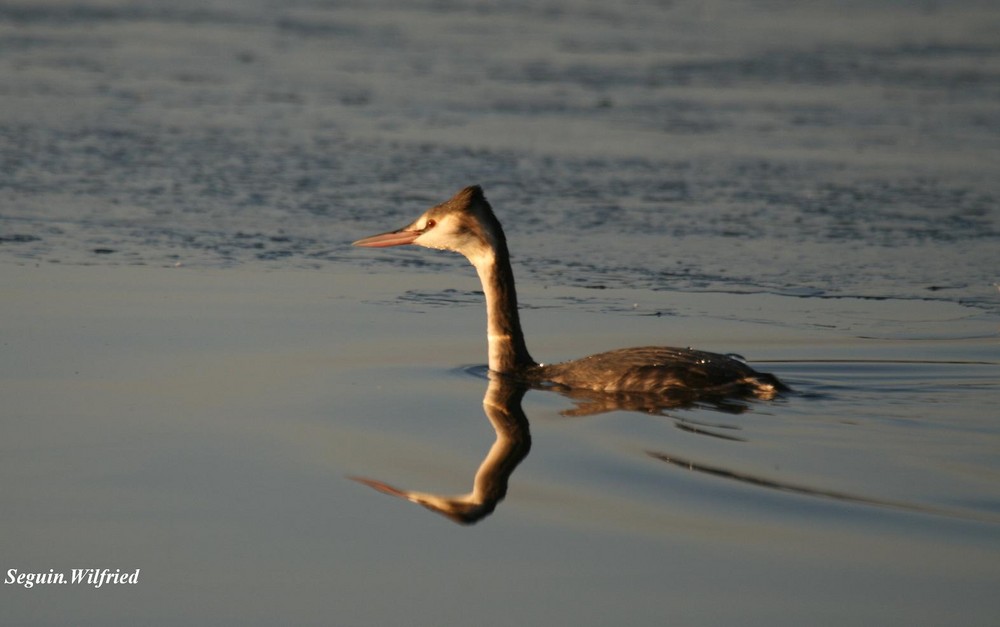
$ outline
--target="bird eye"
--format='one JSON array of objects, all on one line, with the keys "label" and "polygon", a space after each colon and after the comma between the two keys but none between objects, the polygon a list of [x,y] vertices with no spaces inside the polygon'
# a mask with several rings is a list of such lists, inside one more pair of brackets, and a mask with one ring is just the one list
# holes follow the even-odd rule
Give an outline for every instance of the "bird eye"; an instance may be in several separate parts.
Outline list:
[{"label": "bird eye", "polygon": [[435,220],[431,219],[429,219],[425,224],[424,228],[422,229],[425,231],[430,229],[434,227],[436,224]]}]

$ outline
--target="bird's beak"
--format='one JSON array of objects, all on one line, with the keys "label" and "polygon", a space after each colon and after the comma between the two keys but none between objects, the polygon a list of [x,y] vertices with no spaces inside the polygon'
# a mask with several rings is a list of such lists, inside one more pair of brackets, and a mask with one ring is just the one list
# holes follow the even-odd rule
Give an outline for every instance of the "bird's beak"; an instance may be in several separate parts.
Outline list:
[{"label": "bird's beak", "polygon": [[368,237],[356,241],[351,245],[363,247],[373,247],[377,248],[411,244],[423,231],[409,230],[405,228],[396,231],[388,232]]}]

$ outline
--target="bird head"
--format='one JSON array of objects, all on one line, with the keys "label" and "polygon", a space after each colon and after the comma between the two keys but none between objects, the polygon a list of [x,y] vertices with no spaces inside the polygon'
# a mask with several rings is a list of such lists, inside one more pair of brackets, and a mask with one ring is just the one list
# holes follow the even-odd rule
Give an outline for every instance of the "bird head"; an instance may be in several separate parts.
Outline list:
[{"label": "bird head", "polygon": [[449,250],[462,254],[475,264],[479,260],[494,254],[501,245],[505,246],[502,230],[479,185],[464,188],[448,200],[429,209],[410,224],[400,229],[356,240],[353,245],[363,247],[386,247],[410,244],[436,249]]}]

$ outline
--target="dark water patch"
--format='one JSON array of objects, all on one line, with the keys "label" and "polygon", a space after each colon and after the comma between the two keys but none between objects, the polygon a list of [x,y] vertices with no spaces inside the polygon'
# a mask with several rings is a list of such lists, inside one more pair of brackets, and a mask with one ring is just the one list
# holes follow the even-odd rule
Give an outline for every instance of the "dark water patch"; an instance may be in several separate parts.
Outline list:
[{"label": "dark water patch", "polygon": [[0,18],[23,25],[52,24],[61,26],[94,23],[110,23],[122,21],[152,21],[168,23],[194,24],[207,23],[226,23],[231,24],[246,21],[240,12],[224,12],[216,10],[190,6],[177,6],[135,3],[116,5],[77,3],[67,4],[47,3],[13,2],[0,5]]},{"label": "dark water patch", "polygon": [[372,26],[359,21],[351,21],[333,18],[324,11],[314,11],[302,15],[288,14],[278,17],[274,23],[275,28],[280,32],[298,37],[316,38],[338,40],[363,38],[370,45],[381,41],[393,46],[401,46],[407,44],[407,37],[404,30],[391,26]]},{"label": "dark water patch", "polygon": [[15,234],[8,235],[0,235],[0,244],[15,244],[39,241],[41,238],[35,235]]},{"label": "dark water patch", "polygon": [[678,420],[674,425],[679,429],[693,434],[702,435],[730,442],[746,442],[744,438],[710,428],[687,421]]},{"label": "dark water patch", "polygon": [[[941,298],[988,304],[995,298],[989,266],[1000,240],[993,194],[916,177],[909,180],[826,181],[817,166],[741,160],[727,164],[642,160],[539,158],[509,152],[351,142],[307,144],[277,158],[234,137],[209,133],[147,157],[149,134],[108,131],[59,144],[49,173],[24,158],[5,174],[8,190],[24,199],[0,218],[25,218],[50,197],[65,210],[32,223],[72,225],[81,242],[108,235],[140,241],[154,258],[158,248],[191,248],[195,252],[216,253],[228,263],[263,261],[349,260],[409,268],[445,269],[462,267],[440,252],[391,250],[374,256],[346,248],[357,236],[400,227],[465,183],[481,182],[507,228],[519,278],[582,286],[631,287],[870,296],[869,279],[893,277],[878,266],[880,249],[899,275],[885,297],[927,296],[926,285],[953,285],[953,289],[933,291]],[[965,268],[931,263],[923,248],[928,245],[984,251]],[[391,159],[365,161],[356,180],[339,184],[325,169],[345,169],[351,161],[338,155],[389,151]],[[459,178],[428,171],[428,163],[461,162],[465,175]],[[851,252],[846,261],[823,257],[839,246]],[[79,154],[83,168],[73,171],[61,155]],[[196,162],[179,158],[188,149],[203,155]],[[57,200],[68,193],[77,199],[72,207]],[[290,238],[283,243],[268,239],[276,235]]]},{"label": "dark water patch", "polygon": [[[837,85],[870,84],[909,88],[972,89],[984,95],[997,95],[997,72],[982,62],[1000,56],[1000,46],[933,43],[915,45],[903,43],[895,46],[833,45],[792,47],[775,44],[758,51],[731,57],[698,58],[697,54],[672,56],[680,58],[622,65],[602,59],[584,60],[570,56],[559,59],[533,59],[518,66],[493,66],[493,77],[499,80],[540,84],[574,84],[597,90],[673,87],[735,87],[751,85],[814,85],[827,87]],[[596,51],[609,47],[628,48],[620,43],[592,42],[589,47]],[[575,51],[582,51],[587,45],[578,41],[567,45]],[[948,65],[933,66],[925,62],[948,60]]]},{"label": "dark water patch", "polygon": [[452,307],[457,306],[482,305],[484,297],[482,291],[470,291],[447,288],[439,291],[423,290],[407,290],[396,298],[394,302],[423,305],[431,307]]},{"label": "dark water patch", "polygon": [[[174,147],[157,144],[155,131],[97,129],[45,138],[21,137],[5,160],[11,167],[3,183],[13,191],[107,196],[119,203],[132,203],[168,213],[219,212],[235,215],[260,208],[293,216],[300,212],[344,220],[405,220],[438,200],[429,192],[403,192],[407,180],[421,178],[429,163],[463,161],[466,172],[460,182],[440,184],[444,190],[469,182],[485,183],[509,229],[535,231],[562,229],[619,235],[637,233],[681,237],[693,234],[752,238],[765,234],[835,241],[865,239],[888,245],[932,240],[1000,239],[995,212],[997,199],[991,192],[951,186],[926,179],[857,181],[849,185],[824,181],[817,167],[758,161],[738,161],[722,172],[717,164],[687,163],[600,159],[552,161],[507,153],[435,146],[391,146],[392,157],[367,172],[370,180],[336,185],[328,173],[353,168],[343,155],[387,149],[377,144],[315,144],[311,146],[284,146],[281,156],[270,154],[235,135],[212,132],[188,137]],[[497,168],[517,173],[517,178],[497,179]],[[371,186],[390,178],[395,182],[376,193]],[[23,130],[6,129],[8,135],[18,136]],[[181,158],[189,154],[203,155],[197,160]],[[788,189],[789,177],[799,189]],[[412,187],[428,190],[427,182]]]},{"label": "dark water patch", "polygon": [[1000,518],[981,513],[936,507],[922,504],[897,501],[797,484],[702,463],[675,455],[658,451],[651,451],[647,454],[653,458],[683,469],[762,488],[811,497],[921,513],[994,523],[1000,523]]}]

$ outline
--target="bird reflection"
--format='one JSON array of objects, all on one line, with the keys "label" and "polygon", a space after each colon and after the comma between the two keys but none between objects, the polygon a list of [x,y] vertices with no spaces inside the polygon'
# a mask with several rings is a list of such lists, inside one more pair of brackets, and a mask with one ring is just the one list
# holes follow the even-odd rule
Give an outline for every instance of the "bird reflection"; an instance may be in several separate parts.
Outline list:
[{"label": "bird reflection", "polygon": [[571,388],[543,383],[531,385],[533,389],[554,391],[573,401],[574,408],[561,411],[561,415],[574,417],[591,416],[614,411],[628,411],[656,415],[665,415],[668,410],[695,408],[704,408],[730,414],[739,414],[749,410],[753,401],[752,397],[744,397],[693,390],[675,390],[668,394],[611,392],[603,392],[585,389]]},{"label": "bird reflection", "polygon": [[[496,433],[496,439],[475,474],[471,491],[465,494],[449,495],[398,488],[378,480],[362,477],[349,478],[381,492],[419,504],[459,524],[470,525],[492,514],[506,495],[511,475],[528,454],[532,445],[529,424],[522,407],[522,399],[528,389],[541,389],[560,392],[575,402],[575,407],[561,412],[565,416],[583,416],[612,411],[637,411],[649,414],[669,416],[677,428],[688,433],[736,442],[747,442],[739,436],[740,426],[706,418],[704,412],[691,412],[702,417],[697,420],[673,410],[710,408],[725,413],[739,413],[753,408],[751,404],[739,404],[734,399],[705,398],[670,398],[659,396],[608,394],[585,394],[577,390],[568,391],[550,386],[527,385],[523,380],[487,371],[488,384],[483,403],[484,411]],[[701,474],[758,488],[817,498],[892,509],[996,522],[996,518],[966,511],[942,508],[793,483],[712,464],[661,450],[647,450],[646,455],[673,468]]]},{"label": "bird reflection", "polygon": [[489,373],[489,384],[483,400],[484,411],[496,433],[496,440],[481,463],[474,477],[472,490],[467,494],[449,495],[400,489],[378,480],[360,477],[350,478],[376,490],[417,503],[460,524],[472,524],[491,514],[507,492],[509,478],[515,469],[528,454],[531,447],[531,439],[528,421],[522,409],[521,402],[527,388],[513,379],[494,373]]},{"label": "bird reflection", "polygon": [[[740,413],[750,408],[738,400],[701,395],[692,396],[597,393],[546,385],[530,385],[517,378],[489,371],[481,372],[489,379],[483,402],[484,411],[496,433],[496,439],[475,474],[472,490],[464,494],[451,495],[403,489],[375,479],[353,476],[349,478],[381,492],[419,504],[460,524],[472,524],[492,514],[498,504],[506,495],[510,476],[528,454],[531,447],[529,423],[522,408],[522,400],[528,388],[559,392],[574,402],[575,407],[561,412],[564,416],[587,416],[614,411],[634,411],[662,416],[668,410],[698,407],[709,407],[725,413]],[[723,432],[735,430],[735,425],[699,422],[673,416],[677,427],[688,432],[734,441],[743,439]]]}]

